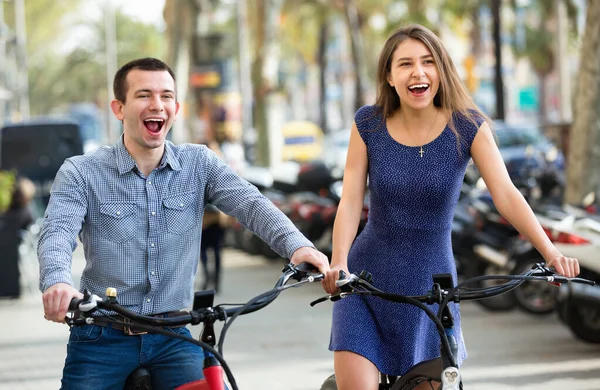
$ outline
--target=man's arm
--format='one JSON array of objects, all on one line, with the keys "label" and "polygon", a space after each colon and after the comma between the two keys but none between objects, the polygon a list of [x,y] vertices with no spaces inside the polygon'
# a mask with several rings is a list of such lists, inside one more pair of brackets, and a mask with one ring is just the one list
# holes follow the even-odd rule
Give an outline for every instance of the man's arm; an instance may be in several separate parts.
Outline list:
[{"label": "man's arm", "polygon": [[260,193],[255,187],[240,177],[210,150],[206,150],[206,160],[208,175],[206,194],[206,201],[211,203],[227,214],[234,216],[245,226],[270,245],[272,249],[283,257],[290,259],[299,248],[306,247],[315,247],[274,204]]},{"label": "man's arm", "polygon": [[77,245],[77,236],[80,230],[87,211],[87,198],[85,181],[70,158],[64,163],[54,179],[49,203],[45,215],[38,245],[38,256],[40,267],[40,289],[43,293],[45,316],[48,320],[62,322],[72,297],[81,295],[73,286],[71,271],[72,254]]}]

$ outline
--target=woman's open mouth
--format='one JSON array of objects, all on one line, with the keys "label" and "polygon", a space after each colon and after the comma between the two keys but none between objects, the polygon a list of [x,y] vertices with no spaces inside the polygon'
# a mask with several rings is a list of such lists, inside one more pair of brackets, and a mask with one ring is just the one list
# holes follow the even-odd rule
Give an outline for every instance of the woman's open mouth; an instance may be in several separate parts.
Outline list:
[{"label": "woman's open mouth", "polygon": [[165,120],[155,118],[152,118],[144,120],[144,124],[148,131],[155,134],[160,133],[164,125],[165,121]]},{"label": "woman's open mouth", "polygon": [[423,83],[421,84],[415,84],[408,87],[409,92],[414,96],[422,96],[429,88],[429,84]]}]

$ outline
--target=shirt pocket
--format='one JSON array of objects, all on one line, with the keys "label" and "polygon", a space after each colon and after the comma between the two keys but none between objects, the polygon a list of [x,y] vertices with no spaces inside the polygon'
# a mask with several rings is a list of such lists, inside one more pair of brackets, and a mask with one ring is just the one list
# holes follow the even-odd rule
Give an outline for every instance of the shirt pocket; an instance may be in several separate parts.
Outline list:
[{"label": "shirt pocket", "polygon": [[167,230],[169,233],[180,234],[186,233],[188,231],[198,223],[197,210],[197,201],[195,192],[168,196],[164,198],[163,203]]},{"label": "shirt pocket", "polygon": [[111,202],[107,203],[100,203],[100,210],[101,222],[100,231],[102,236],[114,242],[122,242],[132,238],[136,235],[137,218],[139,211],[137,205],[133,203]]}]

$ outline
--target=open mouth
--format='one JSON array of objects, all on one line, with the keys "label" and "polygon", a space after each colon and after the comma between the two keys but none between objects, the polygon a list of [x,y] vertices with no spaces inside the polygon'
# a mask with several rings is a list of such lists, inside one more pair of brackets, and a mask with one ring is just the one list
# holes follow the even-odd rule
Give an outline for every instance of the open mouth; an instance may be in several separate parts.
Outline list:
[{"label": "open mouth", "polygon": [[144,124],[148,131],[152,133],[159,133],[162,129],[164,125],[165,121],[161,119],[152,118],[144,120]]},{"label": "open mouth", "polygon": [[412,94],[418,96],[424,94],[429,88],[429,84],[422,83],[424,84],[415,84],[408,87],[408,88],[411,93]]}]

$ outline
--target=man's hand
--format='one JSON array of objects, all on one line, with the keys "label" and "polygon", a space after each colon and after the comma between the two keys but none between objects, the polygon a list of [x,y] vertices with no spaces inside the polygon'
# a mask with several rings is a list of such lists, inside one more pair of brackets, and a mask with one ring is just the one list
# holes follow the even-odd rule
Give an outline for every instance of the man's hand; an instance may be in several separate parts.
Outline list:
[{"label": "man's hand", "polygon": [[42,297],[44,308],[44,316],[47,320],[64,324],[67,311],[72,298],[83,298],[83,294],[70,285],[65,283],[58,283],[48,288],[43,294]]},{"label": "man's hand", "polygon": [[292,264],[297,265],[301,263],[308,263],[316,267],[321,273],[325,275],[330,269],[329,264],[328,258],[322,253],[314,248],[310,247],[301,247],[294,252],[290,260]]}]

